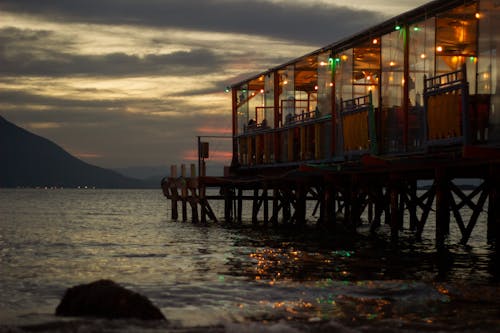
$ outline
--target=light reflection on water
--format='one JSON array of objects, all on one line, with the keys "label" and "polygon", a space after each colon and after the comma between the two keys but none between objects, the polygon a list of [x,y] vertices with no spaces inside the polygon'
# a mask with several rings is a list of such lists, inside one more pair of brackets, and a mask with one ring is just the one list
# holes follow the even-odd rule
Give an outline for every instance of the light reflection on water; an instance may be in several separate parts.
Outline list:
[{"label": "light reflection on water", "polygon": [[[0,324],[22,324],[61,320],[51,316],[65,288],[103,278],[109,278],[146,295],[159,306],[173,324],[171,330],[201,326],[216,327],[222,323],[226,330],[242,330],[241,323],[248,329],[257,323],[274,323],[284,321],[298,330],[311,330],[319,325],[333,325],[331,320],[353,328],[390,328],[396,331],[404,326],[409,330],[452,331],[462,329],[467,325],[478,330],[500,327],[499,302],[493,295],[498,294],[498,269],[492,262],[493,252],[484,239],[484,223],[479,224],[469,247],[450,245],[449,253],[435,254],[432,237],[433,229],[430,221],[422,242],[414,242],[409,233],[402,232],[401,246],[392,246],[384,236],[370,236],[366,230],[356,237],[311,229],[293,230],[254,229],[245,227],[198,226],[169,220],[168,205],[159,190],[0,190]],[[213,208],[222,216],[222,206]]]}]

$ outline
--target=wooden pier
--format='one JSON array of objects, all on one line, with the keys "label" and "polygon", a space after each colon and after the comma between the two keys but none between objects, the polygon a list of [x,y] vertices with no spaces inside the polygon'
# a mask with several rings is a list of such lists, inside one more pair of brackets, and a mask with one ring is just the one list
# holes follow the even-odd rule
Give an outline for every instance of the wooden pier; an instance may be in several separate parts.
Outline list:
[{"label": "wooden pier", "polygon": [[[457,224],[463,245],[468,242],[476,225],[485,221],[488,240],[498,240],[500,232],[500,119],[499,32],[500,8],[490,0],[436,0],[397,16],[359,33],[243,80],[227,88],[232,100],[232,162],[225,177],[197,176],[193,166],[189,178],[183,166],[178,177],[176,167],[162,183],[163,191],[172,204],[172,219],[178,219],[178,204],[182,207],[182,220],[187,220],[189,205],[192,222],[250,223],[257,225],[294,225],[315,224],[334,228],[340,224],[354,230],[361,224],[368,224],[373,232],[383,224],[388,225],[395,241],[403,228],[413,231],[419,239],[431,219],[435,222],[435,238],[438,248],[445,244],[453,221]],[[217,200],[223,202],[224,213],[217,217],[211,206]],[[199,137],[199,158],[208,157],[208,150],[201,149]],[[474,187],[465,189],[462,182],[469,179]]]},{"label": "wooden pier", "polygon": [[[411,156],[386,159],[366,155],[358,161],[331,165],[303,165],[278,174],[271,168],[257,176],[250,167],[245,175],[234,177],[196,177],[192,164],[190,177],[186,177],[185,171],[176,177],[176,167],[172,167],[171,177],[165,178],[162,184],[164,194],[171,202],[173,220],[179,220],[178,205],[182,210],[182,221],[188,220],[187,206],[189,205],[192,223],[250,223],[254,225],[297,225],[314,224],[334,230],[337,224],[354,230],[363,223],[368,224],[374,232],[382,223],[390,225],[392,239],[397,240],[400,230],[407,229],[413,231],[416,238],[420,238],[429,218],[435,221],[435,240],[438,247],[443,245],[449,233],[452,220],[457,224],[461,234],[461,243],[466,244],[482,213],[487,214],[487,240],[500,239],[500,202],[498,191],[500,187],[500,155],[497,150],[467,147],[460,153],[443,153],[421,156]],[[211,206],[214,201],[223,201],[224,211],[223,216],[216,216]],[[465,190],[456,183],[464,179],[474,179],[476,186]],[[250,218],[245,222],[243,211],[244,201],[251,204]],[[207,189],[216,189],[217,195],[207,196]],[[463,214],[463,209],[469,209],[473,214]],[[429,185],[419,188],[418,184],[424,182]]]}]

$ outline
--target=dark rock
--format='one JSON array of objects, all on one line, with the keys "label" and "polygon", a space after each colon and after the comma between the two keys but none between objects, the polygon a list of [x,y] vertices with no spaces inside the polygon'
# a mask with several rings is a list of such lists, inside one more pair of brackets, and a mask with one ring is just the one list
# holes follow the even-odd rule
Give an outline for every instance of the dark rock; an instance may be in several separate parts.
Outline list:
[{"label": "dark rock", "polygon": [[56,315],[61,316],[86,316],[106,318],[110,319],[119,318],[135,318],[145,320],[167,320],[159,309],[146,297],[123,287],[110,280],[100,280],[87,284],[80,285],[67,289],[67,290],[62,300],[56,309]]}]

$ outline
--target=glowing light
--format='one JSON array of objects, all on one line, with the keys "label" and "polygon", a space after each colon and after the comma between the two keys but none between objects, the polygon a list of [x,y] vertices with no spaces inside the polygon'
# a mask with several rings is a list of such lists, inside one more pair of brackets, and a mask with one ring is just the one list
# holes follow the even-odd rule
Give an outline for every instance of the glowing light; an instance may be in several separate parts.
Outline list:
[{"label": "glowing light", "polygon": [[425,59],[426,58],[426,54],[424,53],[423,52],[420,56],[421,59]]},{"label": "glowing light", "polygon": [[441,46],[437,46],[436,51],[438,52],[442,52],[443,51],[443,47]]},{"label": "glowing light", "polygon": [[413,30],[416,31],[420,31],[420,28],[418,27],[414,27]]},{"label": "glowing light", "polygon": [[264,93],[264,89],[262,89],[261,88],[260,93]]},{"label": "glowing light", "polygon": [[332,87],[333,87],[333,82],[330,82],[329,86]]},{"label": "glowing light", "polygon": [[230,87],[226,87],[224,91],[227,93],[231,91]]},{"label": "glowing light", "polygon": [[480,19],[481,18],[481,14],[479,12],[475,14],[476,19]]},{"label": "glowing light", "polygon": [[389,64],[389,66],[393,67],[394,66],[397,64],[393,61],[392,60]]},{"label": "glowing light", "polygon": [[401,30],[401,26],[400,25],[396,25],[395,28],[396,32],[397,31]]},{"label": "glowing light", "polygon": [[378,38],[377,40],[376,38],[372,40],[372,42],[374,45],[378,44]]},{"label": "glowing light", "polygon": [[326,62],[322,61],[320,62],[320,66],[325,66],[328,64]]},{"label": "glowing light", "polygon": [[288,81],[286,79],[283,83],[284,85],[288,84]]},{"label": "glowing light", "polygon": [[342,61],[347,61],[348,57],[347,55],[342,55],[341,58]]},{"label": "glowing light", "polygon": [[316,84],[314,87],[315,90],[318,90],[318,86]]}]

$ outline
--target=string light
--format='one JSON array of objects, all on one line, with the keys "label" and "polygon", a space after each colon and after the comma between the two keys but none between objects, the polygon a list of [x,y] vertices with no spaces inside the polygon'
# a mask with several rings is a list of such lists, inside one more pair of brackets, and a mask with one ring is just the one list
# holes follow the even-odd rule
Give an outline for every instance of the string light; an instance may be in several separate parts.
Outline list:
[{"label": "string light", "polygon": [[436,50],[438,51],[436,52],[442,52],[443,51],[443,47],[441,46],[437,46]]}]

